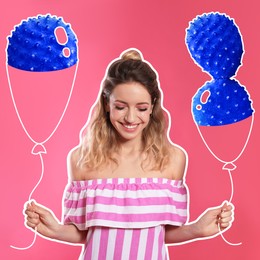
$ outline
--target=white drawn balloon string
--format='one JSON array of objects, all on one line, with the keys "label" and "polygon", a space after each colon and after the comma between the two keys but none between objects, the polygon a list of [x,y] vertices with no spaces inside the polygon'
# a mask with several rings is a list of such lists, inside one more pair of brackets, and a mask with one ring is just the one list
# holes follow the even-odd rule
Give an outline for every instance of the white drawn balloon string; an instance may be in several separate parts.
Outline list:
[{"label": "white drawn balloon string", "polygon": [[[36,189],[39,185],[43,178],[44,172],[44,165],[42,153],[38,153],[39,157],[40,157],[41,165],[41,174],[39,179],[37,183],[32,190],[29,196],[28,201],[31,201],[32,199],[33,194]],[[11,245],[10,247],[17,250],[25,250],[29,249],[35,244],[37,235],[37,228],[35,228],[35,230],[33,240],[31,244],[29,246],[25,247],[18,247]]]},{"label": "white drawn balloon string", "polygon": [[35,228],[34,237],[32,242],[29,246],[25,247],[19,247],[13,246],[11,245],[10,247],[17,250],[25,250],[29,249],[35,244],[37,235],[37,228]]},{"label": "white drawn balloon string", "polygon": [[[30,193],[29,197],[29,201],[33,200],[32,199],[33,194],[41,182],[43,178],[44,172],[44,164],[42,154],[47,154],[44,144],[45,143],[53,136],[60,124],[64,116],[69,104],[71,98],[75,83],[77,73],[78,69],[79,59],[75,66],[75,70],[73,78],[72,84],[68,98],[64,109],[59,119],[59,120],[54,129],[46,139],[40,143],[34,140],[27,130],[23,122],[16,104],[14,96],[12,89],[10,77],[8,69],[8,64],[6,61],[6,71],[8,82],[9,87],[12,100],[17,116],[22,127],[24,131],[30,140],[34,143],[34,147],[32,149],[31,153],[35,155],[39,155],[40,156],[41,164],[42,167],[40,179]],[[21,247],[10,246],[11,248],[19,250],[25,250],[31,248],[34,244],[36,240],[37,233],[37,229],[35,229],[34,237],[33,241],[29,246],[21,248]],[[38,152],[37,149],[41,149]]]},{"label": "white drawn balloon string", "polygon": [[[33,139],[27,130],[23,122],[17,107],[12,89],[12,87],[9,73],[8,68],[8,64],[6,61],[6,70],[9,88],[10,90],[11,96],[16,113],[19,120],[21,124],[23,129],[28,137],[35,145],[39,145],[43,146],[53,135],[56,131],[60,124],[64,116],[70,101],[74,87],[77,73],[79,60],[78,61],[75,66],[76,66],[73,78],[72,86],[64,109],[60,117],[60,118],[55,127],[48,137],[43,141],[39,143]],[[35,73],[34,71],[33,73]]]},{"label": "white drawn balloon string", "polygon": [[[224,170],[227,170],[229,174],[231,187],[231,193],[230,198],[228,202],[231,203],[233,198],[234,190],[233,178],[232,177],[231,171],[235,169],[236,168],[230,169],[221,168]],[[223,234],[223,231],[221,231],[220,222],[218,225],[219,232],[223,240],[228,244],[232,246],[238,246],[242,244],[242,242],[234,243],[231,242],[226,239]]]},{"label": "white drawn balloon string", "polygon": [[33,200],[32,199],[33,194],[41,182],[43,178],[44,172],[44,165],[42,153],[38,153],[39,157],[40,157],[41,165],[41,174],[39,179],[37,183],[32,190],[29,196],[28,202],[29,201]]},{"label": "white drawn balloon string", "polygon": [[248,135],[244,145],[241,151],[236,158],[231,161],[228,162],[221,159],[216,155],[214,153],[210,148],[203,136],[198,125],[198,124],[195,123],[195,124],[197,128],[201,138],[203,141],[205,145],[209,151],[216,159],[224,164],[223,168],[226,166],[224,165],[233,164],[231,165],[235,166],[233,163],[239,159],[243,153],[248,143],[249,139],[251,135],[252,130],[254,121],[254,114],[252,114],[251,118],[251,123]]},{"label": "white drawn balloon string", "polygon": [[[236,169],[236,165],[233,163],[238,160],[243,153],[248,143],[249,139],[251,135],[252,130],[254,121],[254,114],[252,114],[252,118],[250,127],[248,135],[244,145],[241,151],[237,157],[233,160],[228,162],[221,159],[212,151],[207,143],[200,130],[199,126],[195,123],[201,138],[209,151],[217,160],[225,164],[224,165],[222,169],[223,170],[227,170],[229,174],[231,187],[231,193],[229,201],[229,203],[231,203],[233,198],[234,192],[234,187],[232,175],[231,171],[235,169]],[[222,232],[219,224],[218,226],[219,232],[223,240],[228,244],[233,246],[237,246],[242,244],[242,242],[236,243],[232,243],[230,242],[224,237],[223,232],[223,230]],[[233,166],[232,167],[232,168],[229,167]]]}]

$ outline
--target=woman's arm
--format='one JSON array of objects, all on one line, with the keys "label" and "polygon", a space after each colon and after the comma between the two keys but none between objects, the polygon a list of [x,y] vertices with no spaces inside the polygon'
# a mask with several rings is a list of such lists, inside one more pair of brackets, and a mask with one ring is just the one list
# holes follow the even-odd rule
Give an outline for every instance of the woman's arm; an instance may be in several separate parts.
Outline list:
[{"label": "woman's arm", "polygon": [[77,229],[77,227],[72,224],[64,225],[59,222],[54,214],[48,209],[41,205],[32,202],[28,203],[24,212],[25,214],[26,220],[25,224],[30,228],[34,229],[41,235],[47,238],[61,241],[71,243],[84,243],[86,238],[87,231],[81,231]]},{"label": "woman's arm", "polygon": [[[86,239],[87,231],[80,231],[75,225],[71,224],[61,224],[51,210],[37,203],[31,202],[28,202],[24,211],[26,220],[25,223],[28,227],[37,231],[42,236],[50,239],[55,240],[71,243],[84,243]],[[68,155],[67,160],[68,176],[70,181],[76,180],[80,180],[83,174],[77,166],[76,167],[79,154],[78,147],[73,148]]]},{"label": "woman's arm", "polygon": [[231,203],[227,204],[225,201],[221,206],[214,208],[209,208],[195,221],[179,227],[171,226],[166,226],[165,241],[168,244],[177,243],[181,243],[191,241],[198,239],[202,239],[211,238],[221,233],[219,231],[223,232],[230,228],[233,221],[233,211],[234,207]]}]

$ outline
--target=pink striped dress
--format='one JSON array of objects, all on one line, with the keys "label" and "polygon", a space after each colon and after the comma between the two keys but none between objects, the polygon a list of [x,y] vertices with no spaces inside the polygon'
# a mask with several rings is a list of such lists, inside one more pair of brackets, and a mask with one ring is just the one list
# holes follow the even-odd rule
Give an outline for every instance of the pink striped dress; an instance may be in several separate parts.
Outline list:
[{"label": "pink striped dress", "polygon": [[163,260],[167,259],[167,249],[164,241],[165,231],[165,225],[181,226],[187,221],[187,192],[186,187],[182,180],[171,180],[163,178],[112,178],[110,179],[100,179],[84,181],[74,181],[68,184],[67,188],[64,195],[64,224],[74,224],[80,230],[88,230],[85,246],[79,259],[96,260]]}]

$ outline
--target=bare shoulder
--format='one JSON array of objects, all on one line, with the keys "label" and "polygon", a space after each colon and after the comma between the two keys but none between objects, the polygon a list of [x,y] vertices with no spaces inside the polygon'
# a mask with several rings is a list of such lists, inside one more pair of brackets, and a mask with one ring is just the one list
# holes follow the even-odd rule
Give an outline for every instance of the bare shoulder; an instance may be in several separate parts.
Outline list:
[{"label": "bare shoulder", "polygon": [[175,144],[170,144],[170,150],[169,148],[170,153],[170,157],[169,164],[167,168],[167,172],[168,170],[172,177],[172,178],[177,180],[179,179],[183,179],[185,174],[187,161],[188,160],[186,151],[181,147]]},{"label": "bare shoulder", "polygon": [[67,164],[68,172],[68,176],[71,181],[78,180],[80,180],[82,177],[82,169],[78,166],[78,162],[80,157],[80,151],[79,147],[74,147],[69,153],[67,157]]}]

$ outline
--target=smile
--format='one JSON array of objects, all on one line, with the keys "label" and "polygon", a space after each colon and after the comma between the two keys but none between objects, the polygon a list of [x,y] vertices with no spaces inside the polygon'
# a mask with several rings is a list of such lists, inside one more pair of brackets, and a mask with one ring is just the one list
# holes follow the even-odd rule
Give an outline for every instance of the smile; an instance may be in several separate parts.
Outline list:
[{"label": "smile", "polygon": [[138,124],[133,125],[129,125],[123,124],[124,127],[128,129],[133,129],[137,128]]}]

